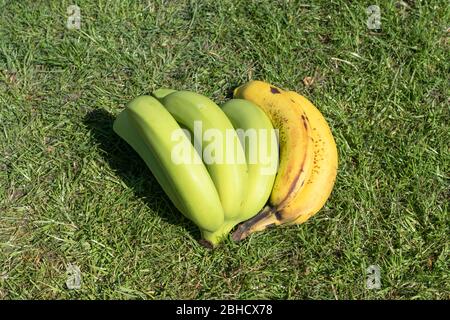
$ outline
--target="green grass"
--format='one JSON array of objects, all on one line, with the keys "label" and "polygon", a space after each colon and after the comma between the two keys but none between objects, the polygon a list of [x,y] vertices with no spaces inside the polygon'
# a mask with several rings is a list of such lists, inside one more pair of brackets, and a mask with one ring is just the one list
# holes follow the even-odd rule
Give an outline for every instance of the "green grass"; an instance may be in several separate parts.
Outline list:
[{"label": "green grass", "polygon": [[[386,299],[450,299],[449,250],[449,174],[450,170],[449,133],[449,41],[450,11],[447,1],[404,1],[402,6],[393,1],[294,1],[242,1],[220,0],[190,1],[105,1],[18,1],[0,0],[0,299],[51,298],[159,299],[163,298]],[[250,79],[261,79],[305,94],[321,109],[330,124],[339,149],[340,163],[336,186],[324,209],[304,225],[270,230],[236,244],[229,240],[212,252],[198,245],[198,229],[176,211],[141,160],[112,132],[112,119],[133,97],[163,86],[198,91],[222,103],[234,87]],[[81,31],[66,29],[67,6],[76,2],[81,9],[82,20]],[[69,290],[66,285],[68,263],[79,265],[83,276],[81,290]],[[378,32],[366,27],[366,6],[374,4],[380,5],[382,27]],[[381,266],[381,290],[367,290],[365,269],[372,264]],[[311,86],[305,86],[302,80],[309,75],[316,79]]]}]

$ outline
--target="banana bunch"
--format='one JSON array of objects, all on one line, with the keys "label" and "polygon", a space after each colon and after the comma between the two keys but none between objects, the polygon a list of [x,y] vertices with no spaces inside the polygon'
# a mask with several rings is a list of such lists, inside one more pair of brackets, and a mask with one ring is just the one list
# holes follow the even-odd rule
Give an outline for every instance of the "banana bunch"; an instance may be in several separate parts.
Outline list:
[{"label": "banana bunch", "polygon": [[286,224],[302,224],[322,208],[332,191],[336,177],[338,161],[337,148],[330,129],[325,119],[318,109],[307,99],[295,92],[283,90],[262,81],[251,81],[235,89],[234,97],[248,100],[259,106],[269,117],[274,127],[279,130],[280,163],[278,171],[270,197],[268,205],[260,212],[252,218],[238,226],[237,230],[233,234],[233,240],[238,241],[254,232],[263,230],[270,226]]},{"label": "banana bunch", "polygon": [[194,92],[168,89],[157,89],[152,95],[135,98],[116,118],[113,129],[122,138],[140,155],[176,208],[199,227],[204,245],[214,247],[238,225],[232,236],[233,240],[239,241],[254,232],[263,230],[272,225],[302,224],[322,208],[331,193],[336,178],[338,159],[336,146],[328,124],[318,109],[306,98],[292,91],[286,91],[261,81],[251,81],[235,89],[233,98],[220,107],[207,97]]},{"label": "banana bunch", "polygon": [[[153,92],[153,96],[141,96],[131,101],[117,117],[113,126],[114,131],[130,145],[146,163],[165,192],[178,210],[200,228],[203,242],[206,246],[215,246],[238,224],[253,217],[264,207],[271,193],[278,165],[278,146],[272,123],[263,111],[251,102],[245,100],[233,99],[224,104],[222,109],[210,99],[195,92],[160,89]],[[274,134],[257,136],[253,143],[245,143],[245,135],[238,136],[239,129],[246,133],[247,129],[260,130]],[[264,150],[265,157],[248,158],[269,145],[273,146],[268,150]]]}]

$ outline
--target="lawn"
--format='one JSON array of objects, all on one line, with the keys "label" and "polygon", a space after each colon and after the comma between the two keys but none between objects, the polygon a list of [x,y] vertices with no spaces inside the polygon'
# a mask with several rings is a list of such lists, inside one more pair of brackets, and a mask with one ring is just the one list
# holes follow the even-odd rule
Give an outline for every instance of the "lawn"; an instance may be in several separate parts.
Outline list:
[{"label": "lawn", "polygon": [[[69,0],[0,0],[0,299],[171,299],[450,299],[449,245],[450,99],[449,65],[450,9],[447,1],[293,1],[207,0],[197,1]],[[111,130],[114,117],[134,97],[161,87],[193,90],[212,97],[218,104],[229,98],[232,89],[250,79],[260,79],[304,94],[318,106],[329,122],[338,146],[340,161],[336,186],[325,207],[304,225],[270,229],[236,244],[229,239],[212,252],[198,244],[198,229],[174,208],[141,159]],[[81,29],[67,29],[68,5],[77,4],[81,11]],[[380,7],[381,29],[368,28],[366,8],[374,3]],[[380,267],[381,289],[368,289],[366,269],[372,264]],[[71,265],[80,269],[82,280],[79,290],[67,286]]]}]

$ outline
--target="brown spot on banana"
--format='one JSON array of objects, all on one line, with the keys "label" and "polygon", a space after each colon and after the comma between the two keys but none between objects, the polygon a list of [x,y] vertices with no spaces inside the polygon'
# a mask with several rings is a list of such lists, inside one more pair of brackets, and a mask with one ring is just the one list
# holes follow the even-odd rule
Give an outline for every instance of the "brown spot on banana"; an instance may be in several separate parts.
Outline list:
[{"label": "brown spot on banana", "polygon": [[280,94],[281,92],[276,88],[271,86],[270,89],[271,93],[274,94]]},{"label": "brown spot on banana", "polygon": [[305,130],[308,130],[308,122],[305,117],[304,115],[300,116],[302,117],[303,126],[305,127]]},{"label": "brown spot on banana", "polygon": [[[304,167],[307,159],[308,154],[305,152],[305,153],[300,166],[300,169],[291,184],[289,190],[285,199],[284,199],[278,204],[277,209],[279,210],[285,207],[292,194],[296,188],[297,186],[297,184],[301,176],[303,176],[304,171]],[[303,186],[303,185],[304,184],[300,185]]]},{"label": "brown spot on banana", "polygon": [[275,216],[278,221],[282,222],[283,218],[283,217],[280,211],[276,211],[278,212],[275,212]]}]

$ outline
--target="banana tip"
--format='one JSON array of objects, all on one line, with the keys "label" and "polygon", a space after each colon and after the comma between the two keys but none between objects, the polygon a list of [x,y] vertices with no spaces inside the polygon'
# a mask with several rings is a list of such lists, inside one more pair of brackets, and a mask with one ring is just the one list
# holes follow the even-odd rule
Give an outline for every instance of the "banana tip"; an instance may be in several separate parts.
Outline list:
[{"label": "banana tip", "polygon": [[205,239],[201,239],[198,241],[200,245],[207,249],[212,250],[214,249],[214,245],[209,241]]},{"label": "banana tip", "polygon": [[243,231],[245,231],[243,227],[241,226],[239,226],[235,232],[234,231],[232,235],[232,239],[234,242],[238,242],[242,240],[246,237],[246,233]]}]

